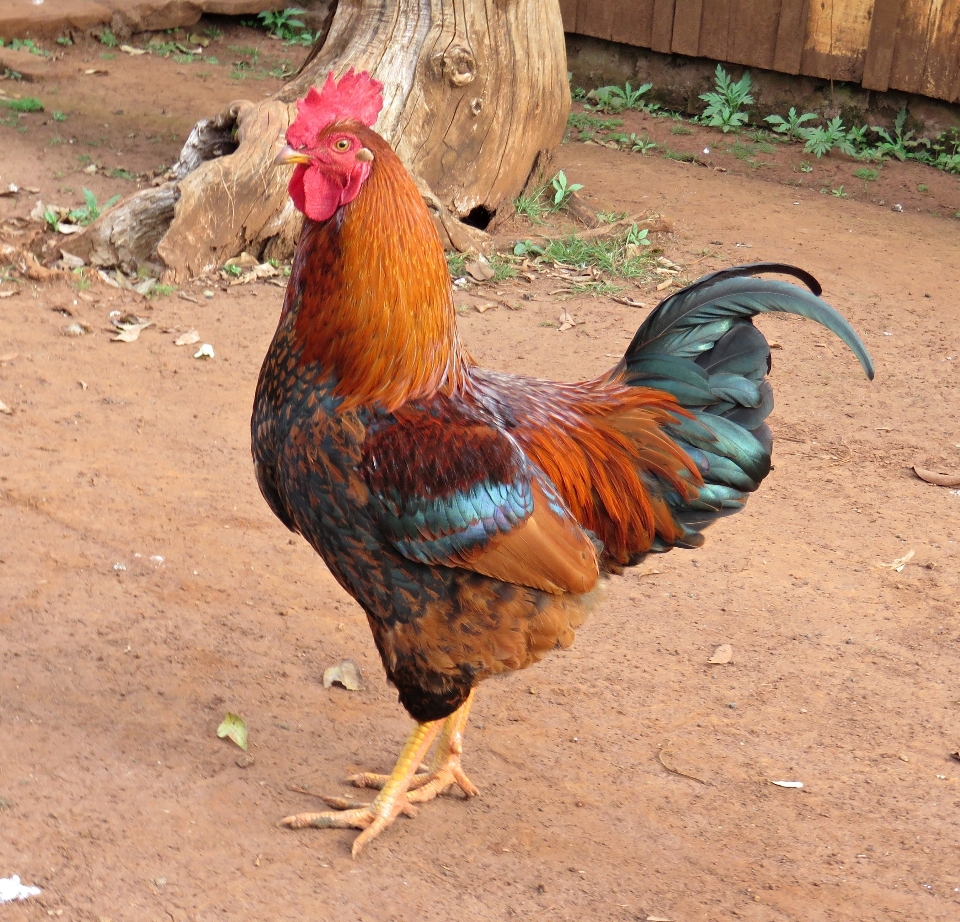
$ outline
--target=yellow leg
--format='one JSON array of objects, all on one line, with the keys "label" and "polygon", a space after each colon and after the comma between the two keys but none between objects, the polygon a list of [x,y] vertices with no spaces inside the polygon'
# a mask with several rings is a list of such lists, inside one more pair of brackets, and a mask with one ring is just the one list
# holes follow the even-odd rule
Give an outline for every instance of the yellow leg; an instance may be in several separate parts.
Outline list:
[{"label": "yellow leg", "polygon": [[[445,720],[437,742],[436,752],[428,770],[414,775],[408,785],[407,801],[412,804],[423,803],[436,797],[455,783],[468,798],[474,796],[479,792],[462,769],[461,760],[463,748],[463,735],[475,693],[474,689],[462,706]],[[369,773],[361,773],[346,779],[358,787],[385,789],[391,776]]]},{"label": "yellow leg", "polygon": [[358,828],[364,830],[353,842],[352,853],[355,858],[366,844],[392,823],[400,813],[412,816],[416,814],[416,808],[410,802],[407,792],[411,781],[441,728],[441,721],[416,725],[407,740],[392,772],[386,779],[379,794],[371,804],[358,804],[338,798],[322,798],[329,804],[339,810],[316,813],[303,813],[287,817],[278,824],[296,829],[309,827],[322,828]]}]

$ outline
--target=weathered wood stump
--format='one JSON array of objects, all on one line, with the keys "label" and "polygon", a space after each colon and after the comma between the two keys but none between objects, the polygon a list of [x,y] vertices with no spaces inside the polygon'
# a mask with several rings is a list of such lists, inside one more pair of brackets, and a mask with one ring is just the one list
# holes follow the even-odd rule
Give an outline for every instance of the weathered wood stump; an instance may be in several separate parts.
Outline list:
[{"label": "weathered wood stump", "polygon": [[558,0],[340,0],[325,40],[312,50],[300,72],[274,96],[258,103],[237,101],[215,116],[197,123],[164,184],[133,194],[72,240],[70,250],[98,265],[138,266],[145,262],[159,262],[174,282],[209,272],[245,249],[265,258],[289,256],[295,245],[301,220],[286,195],[290,168],[275,168],[272,162],[295,111],[295,101],[313,85],[321,85],[329,71],[368,70],[384,84],[385,103],[376,126],[416,177],[448,247],[463,250],[482,245],[484,227],[512,210],[512,202],[562,137],[569,109],[564,40]]}]

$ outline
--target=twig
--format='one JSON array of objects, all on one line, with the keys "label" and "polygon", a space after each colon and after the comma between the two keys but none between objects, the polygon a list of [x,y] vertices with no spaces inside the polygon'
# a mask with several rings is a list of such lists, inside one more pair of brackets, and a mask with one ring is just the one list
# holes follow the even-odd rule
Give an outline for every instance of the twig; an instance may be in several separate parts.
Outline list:
[{"label": "twig", "polygon": [[664,749],[661,749],[658,753],[658,758],[662,766],[669,772],[704,785],[708,784],[703,779],[684,772],[680,770],[667,765],[663,758]]}]

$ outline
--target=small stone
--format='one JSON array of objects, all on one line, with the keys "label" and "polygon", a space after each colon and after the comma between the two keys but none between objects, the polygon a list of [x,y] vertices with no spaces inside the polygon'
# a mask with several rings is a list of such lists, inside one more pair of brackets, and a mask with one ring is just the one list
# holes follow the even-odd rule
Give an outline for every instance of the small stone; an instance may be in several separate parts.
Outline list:
[{"label": "small stone", "polygon": [[736,703],[730,702],[732,703],[728,703],[728,708],[732,709],[736,709],[737,706]]},{"label": "small stone", "polygon": [[237,757],[235,761],[237,766],[243,769],[249,768],[254,764],[255,760],[254,756],[249,753],[243,753]]}]

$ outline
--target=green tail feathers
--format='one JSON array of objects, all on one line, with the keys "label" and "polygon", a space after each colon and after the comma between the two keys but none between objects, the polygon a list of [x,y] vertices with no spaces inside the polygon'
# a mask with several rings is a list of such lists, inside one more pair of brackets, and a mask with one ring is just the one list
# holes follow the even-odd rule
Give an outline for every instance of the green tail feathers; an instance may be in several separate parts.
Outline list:
[{"label": "green tail feathers", "polygon": [[[697,464],[705,484],[693,502],[683,499],[665,483],[648,484],[667,498],[675,518],[684,528],[688,541],[678,543],[697,545],[701,539],[699,532],[717,518],[738,511],[769,471],[772,439],[765,420],[773,408],[773,391],[766,377],[770,369],[770,349],[763,335],[754,327],[751,318],[759,313],[780,312],[808,317],[832,331],[853,351],[870,380],[874,378],[874,367],[864,344],[844,317],[820,298],[821,288],[814,277],[799,268],[777,263],[757,263],[723,270],[704,277],[664,300],[641,325],[618,367],[626,383],[668,391],[695,417],[672,426],[670,434]],[[764,271],[791,275],[808,285],[809,291],[789,282],[754,277]]]}]

